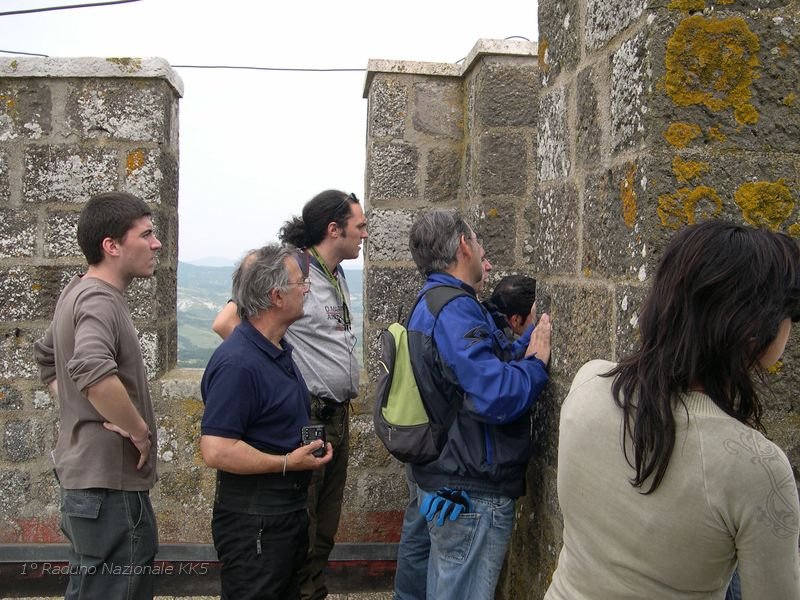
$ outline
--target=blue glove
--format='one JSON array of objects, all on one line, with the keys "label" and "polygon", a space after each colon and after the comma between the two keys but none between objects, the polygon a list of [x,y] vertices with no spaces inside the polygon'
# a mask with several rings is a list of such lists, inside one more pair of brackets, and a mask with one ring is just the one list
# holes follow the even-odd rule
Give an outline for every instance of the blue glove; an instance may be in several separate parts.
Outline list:
[{"label": "blue glove", "polygon": [[434,493],[426,493],[421,504],[419,509],[421,514],[425,516],[426,520],[430,522],[439,514],[436,524],[443,527],[446,518],[455,521],[462,512],[473,512],[473,508],[468,493],[463,490],[454,490],[450,488],[443,488]]}]

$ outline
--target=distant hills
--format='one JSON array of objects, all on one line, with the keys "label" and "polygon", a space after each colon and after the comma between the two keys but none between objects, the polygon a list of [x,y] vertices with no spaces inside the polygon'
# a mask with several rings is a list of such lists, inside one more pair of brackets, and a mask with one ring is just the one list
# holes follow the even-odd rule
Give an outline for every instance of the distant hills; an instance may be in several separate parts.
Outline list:
[{"label": "distant hills", "polygon": [[[177,286],[178,357],[178,367],[204,368],[211,355],[221,340],[210,328],[215,317],[230,298],[231,277],[234,268],[228,259],[219,259],[227,262],[227,266],[208,266],[182,262],[178,263]],[[353,326],[358,338],[357,353],[362,357],[363,291],[362,270],[345,269],[345,273],[351,293],[351,309],[353,316]],[[206,262],[213,259],[202,259]]]}]

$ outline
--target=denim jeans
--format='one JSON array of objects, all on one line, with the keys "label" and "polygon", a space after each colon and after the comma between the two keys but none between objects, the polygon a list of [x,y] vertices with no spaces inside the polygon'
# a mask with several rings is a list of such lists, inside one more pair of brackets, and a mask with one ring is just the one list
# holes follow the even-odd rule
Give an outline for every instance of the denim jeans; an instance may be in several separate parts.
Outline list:
[{"label": "denim jeans", "polygon": [[[455,521],[446,520],[443,526],[437,526],[435,520],[427,524],[431,542],[427,579],[427,598],[431,600],[492,600],[513,528],[514,510],[514,499],[507,496],[471,493],[474,512],[461,514]],[[418,487],[417,492],[420,498],[427,492]]]},{"label": "denim jeans", "polygon": [[430,538],[425,517],[419,513],[419,504],[417,496],[417,487],[411,475],[410,469],[407,465],[407,481],[409,489],[409,501],[406,507],[398,550],[397,565],[394,586],[394,600],[426,600],[426,582],[430,549]]},{"label": "denim jeans", "polygon": [[154,592],[154,578],[152,571],[158,544],[156,521],[147,491],[124,491],[96,488],[77,490],[69,490],[61,488],[61,529],[70,542],[70,577],[64,600],[91,599],[152,600]]},{"label": "denim jeans", "polygon": [[742,596],[740,579],[739,574],[737,569],[734,573],[728,588],[726,592],[725,600],[742,600]]}]

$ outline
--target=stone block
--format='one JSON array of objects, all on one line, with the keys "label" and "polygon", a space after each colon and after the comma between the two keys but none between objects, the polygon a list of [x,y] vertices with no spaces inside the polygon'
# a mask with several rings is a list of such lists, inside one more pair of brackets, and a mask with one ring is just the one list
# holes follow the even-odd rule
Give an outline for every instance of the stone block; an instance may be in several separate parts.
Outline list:
[{"label": "stone block", "polygon": [[55,403],[53,398],[47,390],[35,390],[33,393],[33,408],[37,410],[43,410],[48,411],[53,409]]},{"label": "stone block", "polygon": [[156,305],[153,317],[157,319],[174,318],[177,304],[177,268],[166,265],[165,257],[161,256],[159,260],[159,264],[153,278],[155,282],[154,297]]},{"label": "stone block", "polygon": [[458,147],[451,148],[432,148],[427,154],[427,162],[424,197],[427,202],[453,201],[458,198],[459,187],[461,174],[461,165]]},{"label": "stone block", "polygon": [[29,211],[9,209],[0,209],[0,258],[12,258],[31,257],[35,254],[36,231],[36,214]]},{"label": "stone block", "polygon": [[624,42],[611,58],[611,134],[614,150],[618,151],[639,144],[643,139],[646,125],[644,115],[648,111],[647,98],[652,92],[652,70],[648,53],[648,37],[645,32]]},{"label": "stone block", "polygon": [[33,359],[33,343],[43,335],[43,330],[32,330],[9,327],[7,323],[3,323],[4,327],[0,328],[0,379],[9,380],[19,378],[38,379],[39,370]]},{"label": "stone block", "polygon": [[83,256],[77,241],[77,224],[79,217],[79,212],[57,210],[48,213],[44,233],[44,253],[46,257],[51,258]]},{"label": "stone block", "polygon": [[148,380],[154,380],[164,369],[163,351],[161,346],[158,332],[148,328],[149,329],[140,328],[138,336]]},{"label": "stone block", "polygon": [[563,71],[568,72],[574,70],[580,59],[579,30],[583,25],[580,21],[580,3],[576,0],[541,0],[538,5],[538,15],[539,37],[538,43],[539,53],[539,61],[542,83],[546,86]]},{"label": "stone block", "polygon": [[49,135],[52,130],[51,118],[52,104],[49,86],[41,80],[5,78],[0,81],[0,142],[8,142],[20,139],[29,140],[37,140]]},{"label": "stone block", "polygon": [[483,239],[483,246],[487,257],[492,264],[510,265],[514,263],[517,235],[517,224],[515,203],[508,201],[483,201],[479,207],[480,217],[476,224],[478,235]]},{"label": "stone block", "polygon": [[141,278],[134,279],[126,291],[126,295],[132,318],[136,321],[149,321],[155,319],[155,307],[156,301],[155,296],[157,287],[155,277]]},{"label": "stone block", "polygon": [[72,146],[35,146],[26,149],[23,183],[23,197],[25,201],[41,203],[48,202],[83,203],[95,194],[117,189],[117,157],[113,150],[101,148],[83,148]]},{"label": "stone block", "polygon": [[532,265],[535,272],[553,274],[557,273],[574,274],[577,268],[577,234],[578,212],[578,192],[572,182],[561,186],[537,190],[534,200],[525,210],[525,220],[527,231],[523,239],[523,256],[526,263]]},{"label": "stone block", "polygon": [[525,136],[515,133],[487,133],[481,137],[479,148],[478,165],[478,171],[479,191],[481,196],[507,195],[516,196],[523,196],[527,188],[528,174],[530,170],[528,156],[528,144]]},{"label": "stone block", "polygon": [[0,520],[6,522],[22,512],[30,496],[31,488],[31,473],[15,469],[2,469],[0,472]]},{"label": "stone block", "polygon": [[345,495],[348,512],[358,512],[369,513],[379,506],[382,511],[403,511],[408,498],[406,478],[398,475],[396,470],[368,469],[356,473],[350,472],[346,484]]},{"label": "stone block", "polygon": [[512,64],[505,62],[488,62],[483,65],[478,80],[479,92],[476,98],[478,113],[483,127],[536,127],[538,105],[537,98],[540,86],[538,70],[534,64],[529,63]]},{"label": "stone block", "polygon": [[394,79],[383,79],[375,78],[370,86],[369,97],[369,135],[370,139],[391,138],[403,138],[405,131],[405,122],[408,109],[408,88],[406,84]]},{"label": "stone block", "polygon": [[639,315],[645,298],[649,290],[650,285],[617,285],[615,289],[616,319],[615,331],[616,341],[615,355],[612,360],[618,361],[631,354],[638,346],[640,342]]},{"label": "stone block", "polygon": [[606,287],[580,286],[542,282],[537,286],[542,288],[540,292],[537,288],[537,295],[547,296],[549,300],[549,312],[553,321],[551,371],[570,381],[581,366],[592,359],[612,357],[612,331],[608,326],[613,314],[613,295]]},{"label": "stone block", "polygon": [[593,68],[586,68],[578,74],[576,90],[577,96],[577,111],[575,137],[576,162],[580,167],[589,168],[600,163],[602,143],[602,131],[600,126],[601,118],[599,113],[598,98],[597,77]]},{"label": "stone block", "polygon": [[77,81],[69,90],[66,105],[66,119],[68,128],[82,138],[107,138],[119,140],[170,143],[170,108],[174,97],[168,84],[160,81],[127,79],[119,80],[83,79]]},{"label": "stone block", "polygon": [[550,93],[541,95],[539,99],[539,125],[537,149],[537,171],[539,181],[548,181],[559,178],[565,177],[570,173],[569,142],[569,135],[566,118],[567,108],[567,94],[563,87]]},{"label": "stone block", "polygon": [[356,470],[383,468],[396,463],[375,433],[372,413],[350,418],[350,451],[348,459],[348,467],[352,473]]},{"label": "stone block", "polygon": [[152,204],[174,205],[177,200],[177,189],[178,167],[175,157],[157,148],[136,148],[125,153],[125,177],[124,190],[135,195]]},{"label": "stone block", "polygon": [[8,383],[0,382],[0,410],[20,410],[23,406],[23,398],[20,389]]},{"label": "stone block", "polygon": [[648,0],[587,0],[586,17],[586,23],[584,32],[586,49],[590,51],[600,48],[618,34],[635,22],[643,13],[648,4]]},{"label": "stone block", "polygon": [[48,320],[52,317],[58,297],[69,276],[63,268],[25,266],[27,267],[14,267],[0,271],[0,276],[4,281],[4,285],[0,294],[0,320],[9,321],[19,321]]},{"label": "stone block", "polygon": [[369,268],[366,274],[366,284],[367,296],[365,304],[367,318],[371,325],[383,324],[387,325],[397,320],[400,313],[404,319],[412,308],[417,294],[425,280],[414,268],[377,268]]},{"label": "stone block", "polygon": [[463,88],[460,80],[431,80],[415,84],[413,88],[413,111],[412,122],[415,130],[428,135],[453,139],[460,139],[463,134],[464,121],[463,108]]},{"label": "stone block", "polygon": [[369,224],[370,236],[367,240],[367,254],[370,261],[411,261],[412,259],[408,246],[410,229],[417,211],[397,209],[372,209],[369,214]]},{"label": "stone block", "polygon": [[387,199],[408,199],[417,197],[417,179],[419,167],[418,150],[416,146],[406,143],[372,144],[371,161],[369,168],[369,191],[368,196],[372,202]]},{"label": "stone block", "polygon": [[5,424],[3,439],[3,450],[5,459],[11,462],[24,462],[44,455],[45,447],[45,433],[46,429],[40,421],[30,418],[25,419],[8,419]]},{"label": "stone block", "polygon": [[8,204],[10,200],[9,176],[8,159],[8,154],[0,149],[0,205]]},{"label": "stone block", "polygon": [[[759,389],[759,396],[765,408],[764,420],[779,421],[791,412],[800,422],[800,400],[796,391],[800,385],[800,332],[795,325],[792,330],[784,353],[778,362],[768,370],[768,386]],[[800,467],[800,462],[796,462],[796,466]]]}]

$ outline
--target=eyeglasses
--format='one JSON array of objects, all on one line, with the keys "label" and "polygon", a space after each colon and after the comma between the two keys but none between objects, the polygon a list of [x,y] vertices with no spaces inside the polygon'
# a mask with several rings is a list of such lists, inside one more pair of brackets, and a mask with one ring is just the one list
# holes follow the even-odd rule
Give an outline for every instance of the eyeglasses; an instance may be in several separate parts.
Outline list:
[{"label": "eyeglasses", "polygon": [[288,282],[288,285],[293,285],[302,286],[304,291],[306,292],[310,290],[311,285],[310,278],[306,277],[302,281],[298,282]]}]

